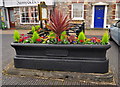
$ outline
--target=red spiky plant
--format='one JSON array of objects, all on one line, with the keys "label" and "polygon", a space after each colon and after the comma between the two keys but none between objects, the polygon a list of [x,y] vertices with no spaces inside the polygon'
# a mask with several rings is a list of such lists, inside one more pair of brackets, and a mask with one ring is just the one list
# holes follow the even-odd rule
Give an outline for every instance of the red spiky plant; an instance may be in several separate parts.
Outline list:
[{"label": "red spiky plant", "polygon": [[71,20],[68,20],[68,16],[63,14],[60,10],[56,9],[54,9],[53,13],[51,15],[49,20],[49,24],[45,26],[47,27],[47,28],[51,30],[55,33],[56,33],[57,36],[60,36],[62,32],[69,29],[69,21]]}]

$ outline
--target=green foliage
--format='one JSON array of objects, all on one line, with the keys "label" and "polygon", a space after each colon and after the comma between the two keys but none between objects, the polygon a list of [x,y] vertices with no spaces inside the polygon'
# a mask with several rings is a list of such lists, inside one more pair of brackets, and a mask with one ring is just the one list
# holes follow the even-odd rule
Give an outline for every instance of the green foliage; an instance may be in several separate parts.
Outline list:
[{"label": "green foliage", "polygon": [[35,31],[33,34],[32,39],[31,37],[32,41],[33,42],[35,43],[37,41],[35,40],[39,38],[39,34]]},{"label": "green foliage", "polygon": [[32,27],[32,33],[36,32],[35,31],[35,27],[33,25]]},{"label": "green foliage", "polygon": [[15,42],[19,42],[20,36],[19,32],[16,30],[14,32],[14,36],[13,37]]},{"label": "green foliage", "polygon": [[56,34],[52,31],[50,32],[49,33],[48,38],[50,38],[50,40],[54,40],[52,39],[56,38]]},{"label": "green foliage", "polygon": [[56,34],[52,31],[50,32],[49,33],[48,37],[51,38],[55,38],[56,36]]},{"label": "green foliage", "polygon": [[66,39],[66,31],[63,31],[61,34],[60,38],[63,42],[64,39]]},{"label": "green foliage", "polygon": [[69,44],[69,41],[67,40],[63,40],[64,45],[65,44]]},{"label": "green foliage", "polygon": [[38,25],[36,26],[35,27],[35,31],[36,31],[41,27]]},{"label": "green foliage", "polygon": [[24,40],[23,43],[29,43],[29,40]]},{"label": "green foliage", "polygon": [[44,44],[46,44],[46,41],[41,42]]},{"label": "green foliage", "polygon": [[106,31],[102,37],[102,44],[104,45],[108,43],[109,41],[109,36],[108,32],[107,33]]},{"label": "green foliage", "polygon": [[86,38],[84,33],[83,32],[83,31],[79,33],[78,37],[78,41],[83,40],[84,42]]}]

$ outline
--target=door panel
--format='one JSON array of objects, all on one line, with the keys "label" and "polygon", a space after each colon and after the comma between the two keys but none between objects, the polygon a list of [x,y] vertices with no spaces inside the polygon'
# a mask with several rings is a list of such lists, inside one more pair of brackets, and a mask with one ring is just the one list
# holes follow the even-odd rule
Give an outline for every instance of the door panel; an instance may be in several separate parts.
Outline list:
[{"label": "door panel", "polygon": [[101,5],[99,6],[95,6],[95,10],[93,11],[95,11],[94,16],[94,28],[103,28],[104,24],[104,16],[105,6]]},{"label": "door panel", "polygon": [[15,27],[15,21],[14,16],[14,12],[13,8],[10,8],[9,11],[9,15],[10,27],[13,28]]}]

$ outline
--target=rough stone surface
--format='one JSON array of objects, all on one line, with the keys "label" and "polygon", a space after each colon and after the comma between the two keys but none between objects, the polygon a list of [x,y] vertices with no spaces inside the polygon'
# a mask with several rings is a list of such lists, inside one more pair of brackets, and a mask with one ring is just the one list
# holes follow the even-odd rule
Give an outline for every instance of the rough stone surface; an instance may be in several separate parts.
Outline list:
[{"label": "rough stone surface", "polygon": [[48,78],[56,79],[65,80],[69,80],[73,81],[71,80],[78,81],[84,81],[92,83],[94,82],[98,84],[103,84],[101,83],[110,84],[115,84],[113,78],[113,74],[110,70],[109,72],[104,74],[88,73],[84,73],[72,72],[56,71],[50,71],[38,70],[28,69],[24,69],[14,68],[13,63],[9,65],[8,65],[6,69],[3,70],[3,74],[6,75],[12,75],[23,76],[27,76],[39,78],[44,77],[42,78],[46,78],[50,79]]}]

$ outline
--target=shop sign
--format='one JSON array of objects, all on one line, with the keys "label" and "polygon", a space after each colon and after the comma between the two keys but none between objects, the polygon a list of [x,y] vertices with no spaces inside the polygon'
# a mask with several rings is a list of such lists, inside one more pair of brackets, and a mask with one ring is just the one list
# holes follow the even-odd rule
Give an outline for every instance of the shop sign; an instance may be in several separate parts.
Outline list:
[{"label": "shop sign", "polygon": [[53,1],[55,0],[5,0],[5,7],[10,7],[23,6],[37,6],[41,1],[45,1],[46,5],[53,5]]}]

